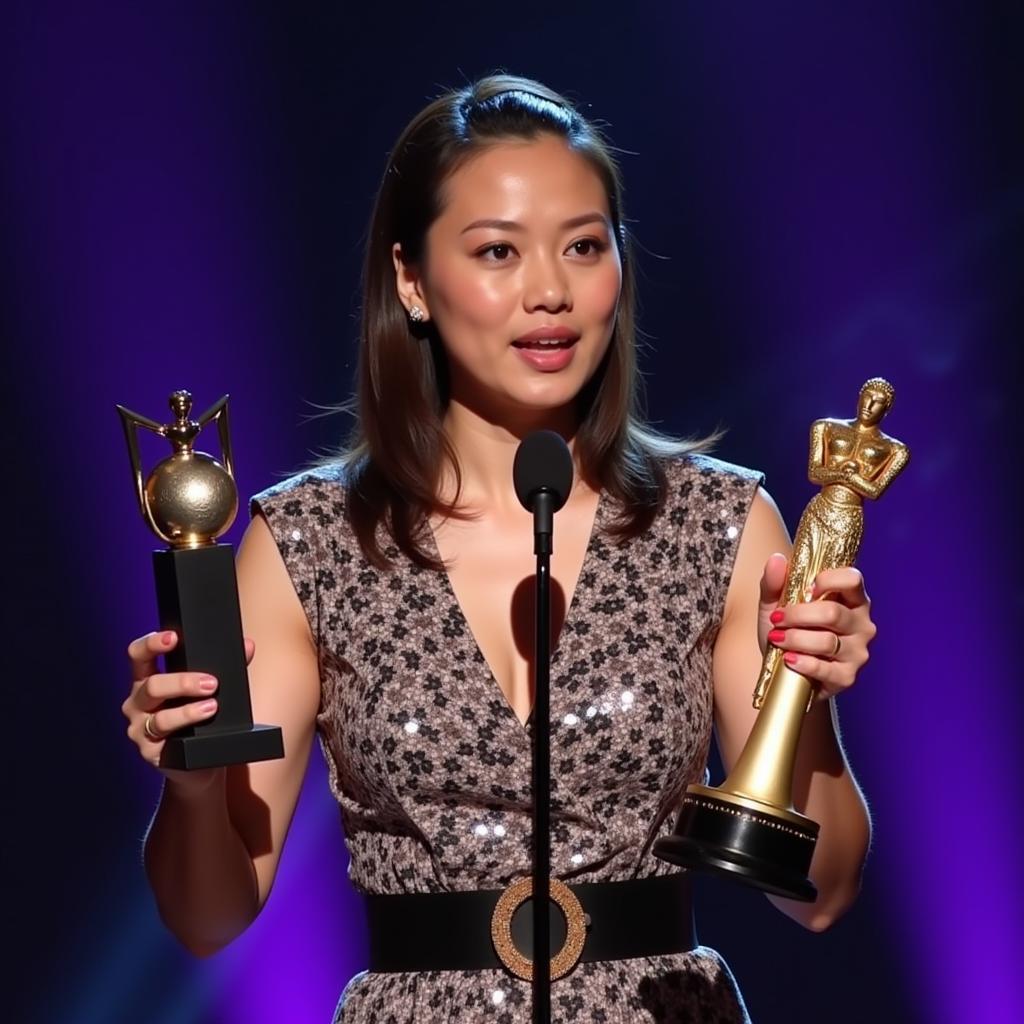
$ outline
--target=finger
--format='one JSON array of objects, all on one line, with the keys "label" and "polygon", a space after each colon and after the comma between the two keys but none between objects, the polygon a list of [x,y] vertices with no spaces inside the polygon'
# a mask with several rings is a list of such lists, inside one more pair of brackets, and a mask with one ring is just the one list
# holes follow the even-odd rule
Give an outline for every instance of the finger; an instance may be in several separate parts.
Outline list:
[{"label": "finger", "polygon": [[254,655],[255,647],[255,643],[251,638],[245,637],[244,640],[244,644],[246,664],[248,665],[251,661]]},{"label": "finger", "polygon": [[812,600],[827,595],[851,608],[858,607],[869,602],[864,585],[863,576],[858,569],[850,566],[824,570],[816,576],[812,592]]},{"label": "finger", "polygon": [[852,686],[856,677],[856,669],[844,661],[830,661],[810,655],[788,650],[782,657],[788,667],[808,679],[820,684],[830,695],[834,695]]},{"label": "finger", "polygon": [[[142,717],[137,724],[142,743],[151,745],[162,744],[166,736],[186,726],[209,719],[217,711],[217,701],[213,699],[201,701],[192,701],[179,707],[162,709]],[[145,723],[149,717],[151,731],[161,737],[155,742],[146,731]]]},{"label": "finger", "polygon": [[127,653],[132,663],[133,673],[133,680],[138,680],[153,674],[157,671],[157,656],[173,649],[177,642],[177,635],[172,631],[149,633],[132,641],[128,646]]},{"label": "finger", "polygon": [[760,602],[763,607],[776,607],[782,594],[788,563],[786,556],[780,553],[773,553],[767,561],[760,582]]},{"label": "finger", "polygon": [[854,630],[857,616],[851,609],[836,601],[819,600],[821,601],[801,602],[785,606],[778,610],[782,613],[775,615],[772,620],[775,629],[810,628],[827,629],[842,635],[850,635]]},{"label": "finger", "polygon": [[775,629],[768,634],[768,641],[781,650],[810,655],[820,658],[830,660],[839,655],[842,649],[841,637],[838,652],[837,648],[837,634],[829,630],[811,630],[797,629],[779,630]]},{"label": "finger", "polygon": [[190,672],[151,675],[137,683],[129,700],[138,711],[153,712],[169,699],[182,697],[189,698],[197,698],[208,697],[216,691],[218,683],[215,677],[207,674]]}]

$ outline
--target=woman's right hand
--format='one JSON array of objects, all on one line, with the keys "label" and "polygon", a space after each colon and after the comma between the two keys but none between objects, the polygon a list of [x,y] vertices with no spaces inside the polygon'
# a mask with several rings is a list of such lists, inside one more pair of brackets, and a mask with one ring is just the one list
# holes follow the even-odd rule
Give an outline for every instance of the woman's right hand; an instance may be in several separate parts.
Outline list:
[{"label": "woman's right hand", "polygon": [[[128,720],[127,735],[136,744],[143,759],[156,767],[183,792],[203,791],[224,772],[223,768],[200,769],[190,771],[162,768],[159,764],[166,736],[183,727],[209,720],[217,710],[217,702],[214,696],[218,683],[212,676],[198,672],[158,673],[157,656],[173,650],[177,643],[177,635],[172,631],[149,633],[132,641],[126,650],[132,665],[132,690],[122,705],[122,711]],[[246,663],[252,662],[254,643],[246,637],[244,642]],[[173,698],[184,698],[188,701],[178,706],[165,706],[165,702]],[[153,740],[144,729],[148,718],[151,733],[161,738]]]}]

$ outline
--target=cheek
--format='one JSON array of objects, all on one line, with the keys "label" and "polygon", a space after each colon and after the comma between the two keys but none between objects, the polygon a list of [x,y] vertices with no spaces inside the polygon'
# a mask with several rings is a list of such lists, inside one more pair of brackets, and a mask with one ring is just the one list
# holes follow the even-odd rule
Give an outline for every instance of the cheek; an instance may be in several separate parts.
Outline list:
[{"label": "cheek", "polygon": [[612,320],[615,314],[621,289],[621,272],[617,264],[609,263],[606,267],[587,278],[582,295],[589,313],[598,321]]},{"label": "cheek", "polygon": [[448,267],[442,272],[435,275],[432,303],[438,316],[449,323],[460,322],[486,327],[507,320],[509,307],[514,300],[509,288],[501,286],[502,275],[485,273],[475,269],[468,260],[466,263]]}]

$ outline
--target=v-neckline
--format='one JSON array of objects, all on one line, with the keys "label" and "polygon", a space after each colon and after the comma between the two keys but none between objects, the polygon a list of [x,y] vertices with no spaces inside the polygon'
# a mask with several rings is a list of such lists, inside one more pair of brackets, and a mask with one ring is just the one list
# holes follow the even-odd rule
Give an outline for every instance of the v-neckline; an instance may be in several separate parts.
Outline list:
[{"label": "v-neckline", "polygon": [[[525,722],[521,721],[501,686],[482,650],[455,591],[448,569],[444,568],[439,572],[442,577],[441,586],[445,590],[449,603],[461,620],[466,641],[471,651],[482,666],[490,680],[490,686],[502,700],[512,720],[523,737],[528,736],[536,702],[536,694]],[[606,492],[603,488],[599,491],[595,512],[576,583],[567,605],[564,618],[557,639],[550,652],[550,660],[552,668],[558,658],[570,619],[578,608],[581,587],[585,587],[597,535],[602,528],[606,501]],[[433,528],[428,520],[426,533],[433,555],[442,561]]]}]

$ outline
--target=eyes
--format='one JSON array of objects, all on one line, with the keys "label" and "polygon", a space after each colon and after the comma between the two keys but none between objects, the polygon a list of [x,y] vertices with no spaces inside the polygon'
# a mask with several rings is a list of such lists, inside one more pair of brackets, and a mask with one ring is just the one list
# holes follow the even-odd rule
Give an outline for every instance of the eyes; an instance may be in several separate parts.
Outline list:
[{"label": "eyes", "polygon": [[[567,251],[575,251],[576,256],[591,259],[595,258],[607,249],[608,245],[598,238],[588,237],[572,242]],[[509,262],[509,253],[516,251],[510,243],[499,242],[490,244],[475,252],[475,256],[482,258],[484,262],[499,263]],[[488,253],[493,253],[493,258],[485,258]],[[580,251],[582,247],[585,251]]]}]

